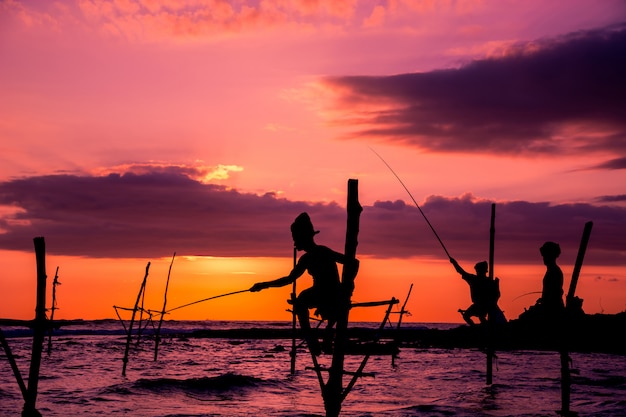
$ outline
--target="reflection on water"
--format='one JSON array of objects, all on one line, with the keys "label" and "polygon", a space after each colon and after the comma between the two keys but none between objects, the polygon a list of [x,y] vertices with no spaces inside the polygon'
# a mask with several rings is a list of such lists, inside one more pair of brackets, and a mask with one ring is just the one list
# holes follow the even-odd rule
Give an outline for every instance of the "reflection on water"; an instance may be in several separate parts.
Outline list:
[{"label": "reflection on water", "polygon": [[[109,334],[120,324],[110,323],[98,334],[58,336],[54,339],[52,355],[43,357],[38,408],[45,417],[111,415],[156,416],[323,416],[324,410],[316,374],[305,367],[312,365],[306,351],[299,351],[296,375],[289,375],[289,340],[236,340],[166,337],[159,347],[159,361],[153,361],[153,341],[145,340],[133,350],[125,377],[121,376],[125,340],[122,335]],[[558,353],[532,351],[498,352],[492,386],[485,385],[485,355],[477,350],[412,349],[404,348],[393,368],[390,356],[373,356],[364,370],[373,374],[359,380],[344,402],[342,416],[552,416],[560,407],[560,363]],[[626,416],[626,358],[614,355],[573,353],[573,366],[580,373],[573,375],[571,409],[581,416]],[[23,401],[8,364],[3,355],[0,362],[0,416],[20,416]],[[23,374],[27,375],[31,339],[13,337],[9,341]],[[356,369],[360,358],[348,355],[345,369]],[[322,356],[319,361],[328,366],[331,357]]]}]

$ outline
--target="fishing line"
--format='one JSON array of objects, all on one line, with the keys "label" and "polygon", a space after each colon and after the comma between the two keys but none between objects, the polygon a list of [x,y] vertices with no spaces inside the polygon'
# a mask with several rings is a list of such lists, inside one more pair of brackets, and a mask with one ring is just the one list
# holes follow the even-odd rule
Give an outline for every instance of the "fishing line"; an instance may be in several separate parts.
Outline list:
[{"label": "fishing line", "polygon": [[236,294],[242,293],[250,291],[250,289],[246,289],[219,295],[210,297],[179,306],[171,309],[164,313],[169,313],[172,311],[176,310],[196,304],[214,299],[215,299]]},{"label": "fishing line", "polygon": [[448,258],[452,258],[451,257],[442,241],[422,210],[418,204],[409,190],[400,178],[388,163],[383,159],[381,155],[377,153],[374,149],[370,147],[370,150],[377,155],[393,174],[397,179],[403,187],[408,194],[419,211],[422,215],[443,249],[448,257]]}]

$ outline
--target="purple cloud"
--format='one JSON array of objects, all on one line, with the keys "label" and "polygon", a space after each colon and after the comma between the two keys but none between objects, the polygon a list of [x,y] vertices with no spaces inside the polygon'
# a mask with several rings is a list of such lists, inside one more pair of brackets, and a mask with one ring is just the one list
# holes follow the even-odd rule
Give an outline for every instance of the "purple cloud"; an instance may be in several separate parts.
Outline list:
[{"label": "purple cloud", "polygon": [[[339,105],[352,115],[348,117],[350,125],[359,125],[353,137],[369,137],[434,151],[515,154],[527,154],[587,152],[600,149],[623,153],[626,149],[626,53],[626,24],[603,29],[575,33],[556,39],[549,39],[518,45],[502,57],[474,61],[460,68],[389,76],[348,76],[328,78],[324,81],[340,94]],[[377,103],[383,103],[382,110]]]},{"label": "purple cloud", "polygon": [[[569,204],[551,205],[547,203],[534,203],[519,201],[497,203],[496,208],[496,257],[498,262],[509,263],[534,263],[541,262],[538,249],[544,241],[551,240],[558,242],[562,248],[562,262],[575,262],[584,224],[592,220],[594,224],[585,263],[618,265],[626,260],[622,250],[626,245],[626,209],[620,207],[594,206],[587,204]],[[362,249],[373,247],[377,256],[396,257],[405,257],[413,255],[423,255],[446,258],[445,252],[419,211],[413,206],[404,206],[402,210],[397,210],[398,203],[391,206],[386,202],[365,208],[362,218],[362,236],[360,240]],[[420,206],[450,255],[456,258],[479,261],[488,259],[491,208],[492,202],[476,199],[468,195],[460,198],[447,198],[439,196],[431,196]]]},{"label": "purple cloud", "polygon": [[617,170],[626,169],[626,157],[621,157],[623,158],[617,158],[609,160],[603,163],[596,166],[592,167],[592,169],[596,169]]},{"label": "purple cloud", "polygon": [[289,252],[291,243],[289,224],[298,213],[305,210],[342,213],[340,209],[331,205],[311,205],[279,199],[270,194],[263,196],[240,193],[220,186],[200,183],[170,169],[166,172],[85,177],[62,175],[36,177],[14,180],[0,184],[0,204],[20,207],[24,210],[0,221],[0,229],[8,231],[0,236],[0,247],[11,249],[30,249],[32,237],[40,235],[47,237],[51,252],[96,257],[149,257],[166,256],[174,251],[188,255],[242,256],[275,256]]},{"label": "purple cloud", "polygon": [[[342,251],[345,237],[345,208],[336,203],[326,204],[282,199],[273,194],[259,195],[243,193],[220,186],[202,183],[170,170],[156,173],[112,175],[100,177],[56,175],[16,179],[0,183],[0,205],[17,208],[0,219],[0,249],[32,250],[32,237],[45,236],[49,253],[96,257],[130,257],[151,258],[171,255],[175,251],[179,255],[244,256],[288,257],[293,249],[289,226],[299,212],[308,211],[316,229],[321,231],[317,238],[318,242]],[[564,263],[574,261],[585,221],[595,222],[585,263],[623,265],[626,261],[626,209],[621,207],[568,204],[555,205],[515,201],[498,203],[496,221],[496,256],[498,263],[539,262],[538,248],[546,239],[561,243]],[[426,256],[445,259],[445,253],[417,208],[402,201],[380,201],[364,208],[361,218],[358,254],[384,258]],[[479,261],[488,257],[491,202],[467,195],[456,199],[432,195],[420,206],[453,258]]]},{"label": "purple cloud", "polygon": [[625,202],[626,202],[626,194],[621,194],[623,195],[619,195],[601,196],[596,198],[596,201],[603,203]]}]

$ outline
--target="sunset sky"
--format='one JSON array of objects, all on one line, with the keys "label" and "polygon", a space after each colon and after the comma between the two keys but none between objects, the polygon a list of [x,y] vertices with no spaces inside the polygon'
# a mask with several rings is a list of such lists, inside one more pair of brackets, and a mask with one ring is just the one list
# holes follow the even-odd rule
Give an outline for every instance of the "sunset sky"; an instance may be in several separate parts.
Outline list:
[{"label": "sunset sky", "polygon": [[[59,266],[58,318],[115,318],[113,305],[132,307],[150,261],[145,307],[160,311],[169,267],[175,252],[168,295],[168,308],[224,293],[247,289],[254,283],[287,275],[293,264],[293,244],[288,226],[300,212],[308,212],[317,231],[316,242],[344,251],[347,179],[358,179],[362,215],[357,255],[361,262],[353,301],[374,301],[405,297],[412,283],[409,322],[461,322],[457,309],[470,306],[469,292],[409,194],[376,154],[382,156],[404,183],[449,252],[469,272],[476,262],[488,259],[491,204],[496,203],[495,274],[501,281],[500,307],[513,319],[536,301],[545,269],[538,248],[548,239],[560,243],[566,293],[585,222],[594,223],[577,290],[587,313],[626,311],[626,3],[622,0],[296,0],[292,1],[154,0],[0,0],[0,318],[33,318],[36,277],[33,237],[45,237],[49,284]],[[286,320],[290,287],[234,295],[176,310],[169,319]],[[384,311],[374,308],[351,312],[353,320],[381,320]],[[298,281],[298,292],[312,284],[308,274]]]}]

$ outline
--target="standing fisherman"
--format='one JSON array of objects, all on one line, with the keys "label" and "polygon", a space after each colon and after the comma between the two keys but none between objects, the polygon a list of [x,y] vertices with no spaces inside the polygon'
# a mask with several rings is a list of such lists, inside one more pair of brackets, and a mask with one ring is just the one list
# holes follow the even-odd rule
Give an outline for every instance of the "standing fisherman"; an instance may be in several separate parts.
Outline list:
[{"label": "standing fisherman", "polygon": [[344,264],[346,260],[346,256],[322,245],[318,245],[314,240],[314,236],[320,231],[315,231],[308,213],[301,213],[290,226],[295,248],[305,252],[299,259],[296,265],[287,276],[271,281],[255,283],[249,291],[256,292],[271,287],[281,287],[292,283],[306,271],[313,277],[313,286],[302,291],[295,300],[294,310],[297,315],[306,340],[312,353],[316,355],[321,354],[322,347],[317,339],[312,335],[309,317],[309,308],[317,308],[315,313],[328,321],[324,337],[324,345],[325,351],[332,342],[332,328],[336,322],[336,307],[341,299],[340,295],[343,290],[339,276],[337,263]]}]

